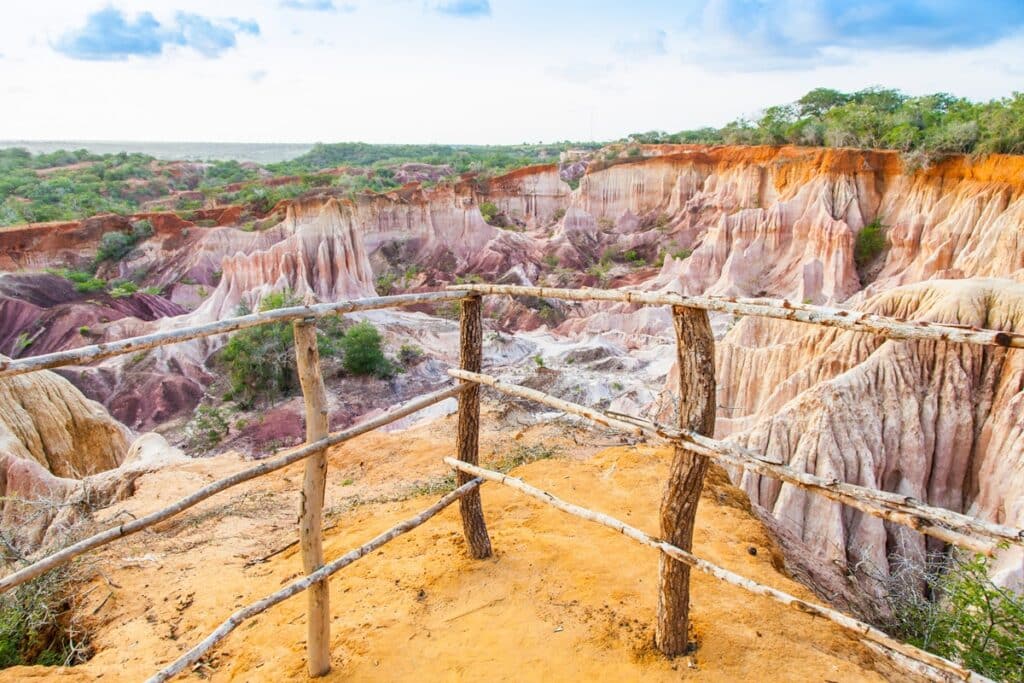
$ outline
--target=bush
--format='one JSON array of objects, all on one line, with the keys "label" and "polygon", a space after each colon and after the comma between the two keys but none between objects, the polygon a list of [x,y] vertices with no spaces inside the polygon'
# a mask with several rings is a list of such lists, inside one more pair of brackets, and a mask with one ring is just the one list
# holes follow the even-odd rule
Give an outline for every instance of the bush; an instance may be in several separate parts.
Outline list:
[{"label": "bush", "polygon": [[424,356],[424,352],[419,346],[407,344],[403,344],[400,348],[398,358],[402,364],[407,366],[417,364]]},{"label": "bush", "polygon": [[854,253],[855,262],[858,268],[862,268],[875,259],[887,246],[887,242],[880,219],[876,218],[875,220],[864,226],[855,238]]},{"label": "bush", "polygon": [[133,281],[126,281],[117,284],[108,291],[110,295],[115,298],[125,298],[132,295],[138,291],[138,287]]},{"label": "bush", "polygon": [[479,209],[484,221],[489,224],[493,222],[499,213],[498,207],[492,202],[484,202],[480,204]]},{"label": "bush", "polygon": [[186,448],[192,452],[199,452],[211,449],[220,443],[229,432],[229,424],[221,408],[205,405],[200,405],[196,409],[192,419],[185,428],[186,440]]},{"label": "bush", "polygon": [[[221,352],[219,360],[225,364],[231,386],[226,398],[237,401],[243,408],[249,408],[261,400],[269,401],[292,393],[299,387],[295,358],[293,328],[290,323],[276,322],[242,330],[234,334]],[[337,355],[338,349],[335,340],[339,336],[340,324],[337,318],[325,318],[318,321],[318,348],[322,357]],[[259,306],[260,312],[299,304],[288,292],[278,292],[266,295]],[[243,308],[238,313],[243,314],[249,312]]]},{"label": "bush", "polygon": [[0,596],[0,669],[18,665],[67,666],[85,661],[90,653],[83,633],[73,616],[71,583],[73,570],[66,566],[53,570],[11,591]]},{"label": "bush", "polygon": [[341,347],[344,353],[343,364],[344,369],[354,375],[371,375],[381,377],[388,377],[395,373],[393,366],[384,355],[382,349],[382,339],[378,330],[369,322],[365,321],[356,324],[349,328],[341,339]]},{"label": "bush", "polygon": [[898,637],[916,646],[960,663],[971,670],[996,680],[1020,681],[1024,672],[1024,594],[996,586],[989,578],[989,559],[981,554],[971,559],[963,559],[958,556],[932,563],[933,571],[910,568],[896,573],[889,590],[889,600],[894,619],[885,626]]},{"label": "bush", "polygon": [[151,236],[154,231],[151,223],[147,220],[141,220],[133,223],[131,233],[113,232],[105,233],[102,237],[95,258],[96,264],[106,261],[116,262],[121,260],[130,253],[137,243]]}]

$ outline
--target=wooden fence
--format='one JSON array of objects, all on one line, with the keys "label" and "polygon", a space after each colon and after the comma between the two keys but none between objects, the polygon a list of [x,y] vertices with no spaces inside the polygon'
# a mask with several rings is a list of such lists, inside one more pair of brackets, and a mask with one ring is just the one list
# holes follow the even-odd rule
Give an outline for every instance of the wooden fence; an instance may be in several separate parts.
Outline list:
[{"label": "wooden fence", "polygon": [[[0,578],[1,594],[85,553],[159,523],[231,487],[304,460],[305,470],[300,498],[299,536],[305,575],[280,590],[235,612],[212,633],[149,680],[166,681],[187,668],[246,620],[299,593],[308,593],[307,666],[310,676],[322,676],[330,670],[328,577],[346,566],[423,523],[458,499],[468,552],[479,560],[493,553],[478,490],[485,480],[500,483],[570,514],[613,528],[631,539],[660,551],[658,609],[655,636],[657,648],[669,657],[684,653],[689,615],[689,574],[691,567],[736,586],[831,621],[854,633],[902,666],[934,680],[987,681],[958,664],[893,639],[874,627],[827,607],[810,603],[737,575],[691,554],[693,525],[707,467],[711,460],[769,476],[972,551],[992,554],[999,543],[1024,544],[1024,531],[922,503],[909,497],[825,479],[767,461],[746,448],[713,439],[715,415],[714,341],[707,311],[785,319],[875,334],[897,340],[925,340],[1024,348],[1024,335],[926,322],[907,322],[859,312],[780,301],[582,289],[576,290],[494,285],[464,285],[444,291],[297,306],[23,359],[0,359],[0,378],[66,365],[83,363],[274,322],[293,322],[298,368],[306,412],[306,445],[210,484],[156,512],[97,533]],[[602,412],[482,374],[482,295],[504,295],[671,306],[675,325],[680,385],[678,426],[670,427],[636,417]],[[633,435],[653,437],[674,445],[675,451],[661,505],[660,534],[657,538],[611,517],[559,499],[520,480],[478,466],[480,392],[482,384]],[[361,424],[332,434],[328,432],[325,392],[316,344],[316,318],[343,313],[460,300],[460,368],[448,371],[460,383],[420,397]],[[457,458],[444,459],[457,473],[456,487],[432,506],[337,559],[327,562],[323,555],[322,512],[326,480],[326,449],[451,397],[458,397]]]}]

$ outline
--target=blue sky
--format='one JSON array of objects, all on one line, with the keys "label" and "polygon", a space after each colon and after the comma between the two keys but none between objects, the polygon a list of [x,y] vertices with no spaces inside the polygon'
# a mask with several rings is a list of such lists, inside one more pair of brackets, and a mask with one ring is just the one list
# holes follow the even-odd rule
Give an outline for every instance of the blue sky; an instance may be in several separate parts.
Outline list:
[{"label": "blue sky", "polygon": [[876,84],[898,87],[913,94],[942,90],[980,100],[1024,89],[1024,0],[704,0],[607,2],[600,0],[220,0],[36,0],[31,3],[6,3],[0,11],[0,94],[5,102],[0,138],[272,141],[363,140],[374,142],[511,142],[619,137],[632,131],[718,125],[769,105],[789,101],[817,85],[854,89]]}]

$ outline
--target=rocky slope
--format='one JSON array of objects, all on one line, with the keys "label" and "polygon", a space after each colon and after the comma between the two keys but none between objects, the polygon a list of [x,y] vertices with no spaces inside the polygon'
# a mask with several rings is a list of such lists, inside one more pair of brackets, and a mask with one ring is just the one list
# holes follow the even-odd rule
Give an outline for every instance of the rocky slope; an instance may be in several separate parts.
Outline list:
[{"label": "rocky slope", "polygon": [[[901,493],[935,505],[1014,526],[1024,526],[1024,437],[1021,432],[1021,407],[1024,403],[1024,357],[1019,351],[936,342],[894,342],[870,335],[818,328],[785,321],[746,319],[738,323],[718,346],[720,432],[775,461],[821,476]],[[941,545],[925,537],[768,478],[739,472],[733,473],[754,504],[762,507],[813,556],[825,558],[843,571],[860,572],[868,581],[887,574],[892,555],[923,561],[926,552],[941,550]],[[871,297],[859,309],[899,318],[1019,331],[1024,330],[1024,286],[1010,281],[977,279],[966,281],[935,281],[897,288]],[[1024,564],[1019,547],[1003,553],[996,572],[1010,584],[1024,581]]]},{"label": "rocky slope", "polygon": [[141,437],[129,448],[130,432],[111,418],[100,405],[87,399],[67,380],[49,371],[0,379],[0,525],[5,541],[5,562],[13,555],[32,552],[40,547],[64,541],[72,527],[88,519],[91,512],[129,494],[136,478],[142,473],[173,461],[178,457],[157,434]]}]

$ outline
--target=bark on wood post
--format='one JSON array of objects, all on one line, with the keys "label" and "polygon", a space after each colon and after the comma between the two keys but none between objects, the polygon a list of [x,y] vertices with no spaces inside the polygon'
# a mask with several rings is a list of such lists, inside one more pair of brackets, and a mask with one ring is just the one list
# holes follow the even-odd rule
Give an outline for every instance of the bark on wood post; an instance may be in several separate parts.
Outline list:
[{"label": "bark on wood post", "polygon": [[[712,436],[714,431],[716,400],[714,369],[714,342],[709,317],[705,310],[678,306],[673,308],[676,334],[680,384],[679,423],[681,428],[695,431],[706,436]],[[707,458],[681,446],[676,447],[660,511],[661,535],[666,542],[687,551],[691,550],[695,516],[708,463]],[[688,646],[690,566],[662,554],[659,563],[659,587],[658,614],[655,635],[655,646],[666,656],[675,657],[686,653]]]},{"label": "bark on wood post", "polygon": [[[482,353],[483,333],[481,296],[475,295],[461,300],[460,347],[460,368],[479,374],[482,364]],[[479,419],[479,385],[471,382],[469,387],[459,395],[458,422],[456,443],[458,460],[478,465]],[[471,556],[476,559],[485,559],[493,553],[483,514],[479,490],[475,490],[460,499],[460,512],[465,535]],[[457,475],[457,485],[462,485],[472,480],[472,476],[460,471]]]},{"label": "bark on wood post", "polygon": [[[307,444],[317,441],[328,436],[328,417],[327,398],[320,367],[316,326],[314,321],[295,321],[294,326],[294,337],[297,359],[297,365],[305,406]],[[322,536],[322,513],[325,493],[327,464],[326,449],[306,459],[299,514],[300,540],[304,571],[307,575],[319,569],[324,563]],[[308,588],[307,641],[307,667],[310,677],[322,676],[330,671],[330,628],[328,580],[326,578]]]}]

